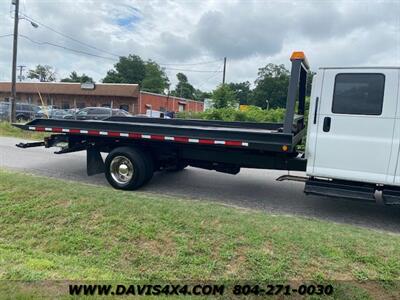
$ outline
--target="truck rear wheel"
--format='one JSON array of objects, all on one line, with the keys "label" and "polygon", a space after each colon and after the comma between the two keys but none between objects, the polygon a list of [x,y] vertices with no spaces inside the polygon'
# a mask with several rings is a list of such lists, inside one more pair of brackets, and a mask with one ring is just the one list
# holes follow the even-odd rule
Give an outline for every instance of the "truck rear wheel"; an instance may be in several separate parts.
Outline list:
[{"label": "truck rear wheel", "polygon": [[119,147],[110,152],[105,161],[105,175],[107,180],[114,188],[126,190],[135,190],[142,186],[145,182],[149,180],[149,164],[145,153],[138,149],[127,147]]}]

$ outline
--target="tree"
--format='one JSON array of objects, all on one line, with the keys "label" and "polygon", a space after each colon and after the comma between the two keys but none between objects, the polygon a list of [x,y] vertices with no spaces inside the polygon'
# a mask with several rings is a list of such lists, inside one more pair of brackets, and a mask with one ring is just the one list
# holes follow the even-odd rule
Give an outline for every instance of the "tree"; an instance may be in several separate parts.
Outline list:
[{"label": "tree", "polygon": [[214,108],[220,108],[231,107],[236,106],[234,105],[238,103],[235,93],[230,88],[227,84],[222,84],[215,89],[212,94],[212,98],[214,103]]},{"label": "tree", "polygon": [[74,82],[83,83],[90,82],[94,82],[93,79],[84,73],[80,76],[74,71],[72,71],[69,76],[69,77],[61,79],[60,81],[63,82]]},{"label": "tree", "polygon": [[171,93],[171,95],[175,96],[189,99],[193,99],[195,90],[193,86],[188,82],[188,79],[186,75],[182,73],[177,73],[176,76],[178,80],[178,82],[175,88]]},{"label": "tree", "polygon": [[51,66],[47,65],[39,65],[41,64],[37,65],[35,69],[32,69],[28,71],[28,78],[33,79],[37,79],[41,82],[51,82],[56,80],[55,73],[55,72]]},{"label": "tree", "polygon": [[145,77],[146,71],[145,63],[143,61],[139,56],[135,55],[130,55],[127,57],[120,57],[118,62],[114,65],[114,69],[108,71],[106,76],[103,80],[104,83],[122,83],[141,84]]},{"label": "tree", "polygon": [[235,96],[237,100],[240,104],[248,104],[251,96],[250,82],[246,81],[247,82],[235,83],[229,83],[228,85],[231,90],[235,93]]},{"label": "tree", "polygon": [[263,108],[267,108],[267,100],[270,108],[274,108],[285,107],[289,80],[289,72],[284,65],[276,65],[271,63],[260,69],[259,68],[258,77],[255,82],[256,86],[253,92],[252,102],[250,103]]},{"label": "tree", "polygon": [[150,60],[145,63],[145,77],[142,82],[141,87],[142,90],[155,93],[159,93],[163,94],[165,89],[169,88],[169,80],[163,68],[161,68],[155,61]]},{"label": "tree", "polygon": [[204,101],[204,99],[208,99],[212,97],[212,93],[210,92],[201,91],[200,89],[195,89],[194,94],[194,99],[200,101]]}]

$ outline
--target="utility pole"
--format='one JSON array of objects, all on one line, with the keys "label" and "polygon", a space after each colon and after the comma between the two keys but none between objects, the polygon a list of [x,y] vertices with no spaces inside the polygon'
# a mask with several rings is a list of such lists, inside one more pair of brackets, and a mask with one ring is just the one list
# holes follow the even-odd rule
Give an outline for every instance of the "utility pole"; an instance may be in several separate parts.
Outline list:
[{"label": "utility pole", "polygon": [[18,77],[20,82],[21,82],[23,78],[22,73],[23,69],[27,66],[21,65],[17,66],[18,69],[19,67],[19,75]]},{"label": "utility pole", "polygon": [[10,113],[10,122],[15,122],[16,118],[16,84],[17,52],[18,34],[19,12],[19,0],[13,0],[11,3],[15,5],[14,24],[13,46],[12,69],[12,77],[11,92]]},{"label": "utility pole", "polygon": [[226,57],[224,57],[224,61],[223,72],[223,77],[222,84],[224,85],[225,84],[225,80],[226,68]]}]

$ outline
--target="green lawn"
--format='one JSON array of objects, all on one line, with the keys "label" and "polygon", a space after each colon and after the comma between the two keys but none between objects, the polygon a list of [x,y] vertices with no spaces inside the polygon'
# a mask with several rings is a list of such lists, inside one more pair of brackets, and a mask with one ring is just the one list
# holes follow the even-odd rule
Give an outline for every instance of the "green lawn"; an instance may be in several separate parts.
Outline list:
[{"label": "green lawn", "polygon": [[0,124],[0,136],[15,137],[26,139],[35,140],[42,140],[44,137],[49,136],[49,133],[39,132],[29,131],[25,131],[20,129],[13,126],[8,122],[1,121]]},{"label": "green lawn", "polygon": [[[260,283],[274,280],[280,282],[294,281],[335,282],[336,298],[349,298],[361,293],[363,299],[369,295],[399,296],[400,262],[400,235],[310,219],[280,215],[274,215],[215,204],[152,195],[140,192],[124,192],[105,187],[94,186],[16,173],[0,170],[0,280],[54,280],[58,279],[81,280],[111,280],[116,281],[131,280],[215,280],[220,282],[228,280],[249,280]],[[368,279],[376,282],[365,283]]]}]

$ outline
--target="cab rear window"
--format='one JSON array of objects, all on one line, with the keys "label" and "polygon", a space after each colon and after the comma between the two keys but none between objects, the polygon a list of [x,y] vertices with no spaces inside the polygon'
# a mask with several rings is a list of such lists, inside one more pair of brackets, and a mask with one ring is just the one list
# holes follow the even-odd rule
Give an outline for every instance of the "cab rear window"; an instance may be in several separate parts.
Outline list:
[{"label": "cab rear window", "polygon": [[332,109],[332,113],[343,114],[368,115],[380,115],[382,112],[384,93],[385,76],[383,74],[371,73],[344,73],[336,75],[335,82]]}]

